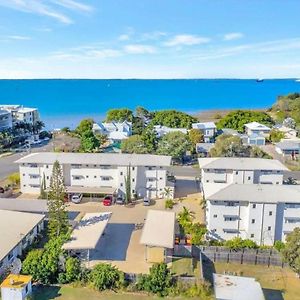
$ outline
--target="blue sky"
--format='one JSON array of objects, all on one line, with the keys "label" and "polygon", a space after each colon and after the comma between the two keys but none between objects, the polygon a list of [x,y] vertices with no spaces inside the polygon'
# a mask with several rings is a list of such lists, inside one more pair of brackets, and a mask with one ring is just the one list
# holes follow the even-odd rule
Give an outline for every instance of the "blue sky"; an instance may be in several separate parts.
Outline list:
[{"label": "blue sky", "polygon": [[268,78],[300,77],[300,0],[108,0],[0,0],[0,78],[255,78],[259,77]]}]

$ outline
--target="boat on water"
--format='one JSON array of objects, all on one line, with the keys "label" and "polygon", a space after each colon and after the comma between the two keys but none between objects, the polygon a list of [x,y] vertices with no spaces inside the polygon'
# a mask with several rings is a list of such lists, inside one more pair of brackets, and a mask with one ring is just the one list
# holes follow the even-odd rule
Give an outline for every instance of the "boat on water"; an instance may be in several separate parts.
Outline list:
[{"label": "boat on water", "polygon": [[264,81],[264,79],[260,78],[256,79],[256,83],[257,81],[259,83]]}]

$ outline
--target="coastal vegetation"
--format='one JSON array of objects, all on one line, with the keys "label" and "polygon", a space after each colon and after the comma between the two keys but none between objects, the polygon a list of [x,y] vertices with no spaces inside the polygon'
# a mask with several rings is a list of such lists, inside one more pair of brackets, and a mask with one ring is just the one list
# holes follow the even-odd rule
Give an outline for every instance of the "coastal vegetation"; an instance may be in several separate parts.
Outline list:
[{"label": "coastal vegetation", "polygon": [[253,121],[263,124],[267,126],[271,126],[275,123],[274,122],[270,115],[265,112],[246,110],[237,110],[229,113],[224,117],[217,122],[217,128],[220,129],[225,128],[229,128],[243,132],[244,130],[244,126],[246,123],[255,122]]},{"label": "coastal vegetation", "polygon": [[285,137],[284,133],[278,130],[274,129],[273,128],[270,132],[268,139],[273,143],[281,142],[279,141]]},{"label": "coastal vegetation", "polygon": [[196,146],[197,143],[200,143],[204,141],[204,136],[202,132],[198,129],[191,129],[189,132],[189,138],[191,142],[194,145],[192,146]]}]

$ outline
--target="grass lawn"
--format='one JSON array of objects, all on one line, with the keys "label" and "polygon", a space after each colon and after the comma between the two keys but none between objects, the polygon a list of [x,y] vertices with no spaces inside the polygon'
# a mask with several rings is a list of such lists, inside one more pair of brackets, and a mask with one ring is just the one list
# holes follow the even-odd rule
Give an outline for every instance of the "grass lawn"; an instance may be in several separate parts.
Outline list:
[{"label": "grass lawn", "polygon": [[180,276],[181,274],[181,276],[185,275],[186,276],[194,276],[198,279],[200,279],[200,263],[198,260],[190,258],[174,258],[172,262],[171,271],[173,273]]},{"label": "grass lawn", "polygon": [[250,277],[254,277],[261,285],[264,291],[265,296],[267,300],[300,300],[300,281],[292,271],[286,268],[274,267],[269,267],[257,265],[248,265],[219,263],[215,263],[214,266],[217,273],[229,272],[233,272],[239,275]]},{"label": "grass lawn", "polygon": [[[86,300],[84,299],[91,300],[146,300],[144,299],[156,300],[163,299],[158,297],[140,294],[132,294],[107,292],[100,293],[91,289],[87,288],[81,287],[76,288],[71,286],[65,286],[59,287],[61,286],[53,286],[49,287],[38,288],[40,289],[34,294],[33,300],[50,300],[54,299],[65,300]],[[174,298],[168,298],[166,299],[182,300],[186,300],[186,298],[180,297]],[[187,298],[192,300],[197,298]]]}]

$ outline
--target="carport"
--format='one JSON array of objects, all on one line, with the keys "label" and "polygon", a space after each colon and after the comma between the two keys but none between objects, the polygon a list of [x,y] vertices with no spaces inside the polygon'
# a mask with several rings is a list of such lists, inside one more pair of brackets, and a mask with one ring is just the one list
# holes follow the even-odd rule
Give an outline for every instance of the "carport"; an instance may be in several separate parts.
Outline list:
[{"label": "carport", "polygon": [[110,195],[114,196],[116,192],[116,188],[112,187],[95,187],[77,186],[66,186],[66,191],[68,195],[75,194],[89,194],[91,199],[97,196],[102,195]]},{"label": "carport", "polygon": [[175,228],[175,213],[171,212],[156,210],[148,210],[146,219],[141,238],[140,243],[146,246],[145,260],[148,262],[154,263],[159,262],[166,262],[167,250],[174,248]]},{"label": "carport", "polygon": [[110,219],[112,212],[106,212],[104,213],[86,213],[80,221],[75,227],[72,233],[69,241],[64,244],[62,248],[78,256],[82,259],[84,259],[84,252],[86,255],[86,259],[89,263],[90,255],[90,250],[96,249],[96,246],[104,232],[108,222]]}]

